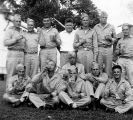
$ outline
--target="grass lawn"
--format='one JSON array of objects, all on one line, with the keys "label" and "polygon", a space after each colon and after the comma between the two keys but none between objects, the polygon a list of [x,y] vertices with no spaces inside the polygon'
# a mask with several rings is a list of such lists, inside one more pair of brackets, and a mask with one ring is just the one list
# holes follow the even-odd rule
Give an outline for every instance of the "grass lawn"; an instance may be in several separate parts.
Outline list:
[{"label": "grass lawn", "polygon": [[40,110],[38,109],[25,106],[25,105],[18,108],[13,108],[8,104],[3,101],[2,98],[3,92],[4,94],[5,83],[4,81],[0,81],[0,120],[132,120],[133,116],[133,111],[129,112],[125,114],[111,113],[106,113],[104,110],[100,109],[96,110],[98,111],[87,110],[89,111],[77,110],[63,110],[59,109],[55,110]]}]

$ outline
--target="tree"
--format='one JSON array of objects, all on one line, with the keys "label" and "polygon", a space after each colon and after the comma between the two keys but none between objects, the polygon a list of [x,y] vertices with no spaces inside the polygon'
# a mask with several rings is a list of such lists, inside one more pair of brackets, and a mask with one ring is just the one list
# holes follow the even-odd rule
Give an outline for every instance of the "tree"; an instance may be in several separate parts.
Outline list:
[{"label": "tree", "polygon": [[[98,12],[96,7],[92,2],[91,0],[21,0],[21,3],[17,4],[16,1],[17,0],[8,0],[8,2],[9,2],[13,5],[15,9],[13,11],[16,13],[20,13],[22,16],[22,18],[24,21],[29,17],[35,20],[36,26],[37,27],[41,27],[42,25],[42,21],[43,17],[45,14],[49,14],[50,16],[55,18],[59,20],[60,22],[64,24],[65,19],[68,17],[76,18],[75,19],[76,23],[78,23],[79,25],[80,21],[79,16],[84,12],[88,14],[90,16],[91,22],[90,26],[92,27],[99,22],[98,16]],[[64,29],[56,23],[56,27],[60,30]],[[78,12],[77,13],[75,16],[74,12]]]}]

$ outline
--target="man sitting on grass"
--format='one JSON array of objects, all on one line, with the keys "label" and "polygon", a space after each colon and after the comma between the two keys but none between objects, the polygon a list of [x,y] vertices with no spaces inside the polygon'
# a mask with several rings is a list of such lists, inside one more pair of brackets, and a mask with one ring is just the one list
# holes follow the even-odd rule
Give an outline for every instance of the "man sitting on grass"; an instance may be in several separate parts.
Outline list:
[{"label": "man sitting on grass", "polygon": [[72,108],[75,108],[87,105],[91,102],[91,100],[89,96],[88,97],[85,91],[85,84],[84,80],[81,79],[78,74],[78,70],[77,68],[73,66],[74,67],[70,67],[72,68],[68,70],[69,72],[69,74],[67,78],[69,79],[66,80],[67,86],[67,87],[65,91],[62,91],[59,93],[59,97],[61,101],[67,105]]},{"label": "man sitting on grass", "polygon": [[31,83],[31,87],[29,89],[30,94],[29,95],[29,99],[37,108],[41,108],[42,109],[48,107],[52,107],[52,108],[59,103],[59,100],[58,95],[61,91],[65,89],[66,87],[64,83],[64,82],[59,74],[55,71],[56,69],[56,63],[54,61],[50,60],[47,61],[47,65],[43,70],[43,71],[34,76]]},{"label": "man sitting on grass", "polygon": [[20,106],[19,105],[23,102],[24,102],[25,99],[28,94],[28,92],[26,92],[27,86],[28,84],[31,80],[29,77],[25,75],[25,69],[23,65],[21,64],[19,64],[16,66],[17,74],[9,78],[9,84],[7,85],[7,89],[5,94],[3,95],[3,99],[8,102],[13,104],[11,105],[14,107]]},{"label": "man sitting on grass", "polygon": [[85,89],[86,88],[87,95],[90,96],[91,96],[91,98],[93,102],[92,101],[93,110],[95,110],[98,106],[98,104],[99,100],[103,93],[105,86],[106,83],[108,79],[108,75],[107,74],[102,72],[100,69],[100,67],[98,63],[94,62],[92,65],[91,70],[93,72],[89,73],[88,73],[80,77],[83,78],[86,82],[85,86],[86,85]]},{"label": "man sitting on grass", "polygon": [[105,105],[107,108],[108,109],[112,111],[113,110],[120,113],[124,113],[131,109],[132,107],[133,109],[133,99],[132,90],[130,84],[125,79],[121,77],[122,71],[122,70],[121,66],[117,65],[116,65],[112,68],[113,74],[113,78],[108,81],[108,83],[107,83],[105,88],[103,97],[100,102],[101,102],[101,104]]}]

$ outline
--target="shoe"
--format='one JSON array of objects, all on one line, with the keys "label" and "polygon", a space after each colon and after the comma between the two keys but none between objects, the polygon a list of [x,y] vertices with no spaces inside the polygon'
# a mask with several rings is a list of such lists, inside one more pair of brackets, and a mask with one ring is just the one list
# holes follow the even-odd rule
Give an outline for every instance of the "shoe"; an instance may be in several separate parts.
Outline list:
[{"label": "shoe", "polygon": [[45,106],[40,106],[39,108],[40,110],[44,110],[45,108]]},{"label": "shoe", "polygon": [[71,109],[72,107],[73,109],[77,108],[77,107],[76,103],[72,103],[69,105]]},{"label": "shoe", "polygon": [[12,107],[16,108],[16,107],[20,106],[21,102],[19,99],[17,102],[16,100],[16,102],[12,104]]}]

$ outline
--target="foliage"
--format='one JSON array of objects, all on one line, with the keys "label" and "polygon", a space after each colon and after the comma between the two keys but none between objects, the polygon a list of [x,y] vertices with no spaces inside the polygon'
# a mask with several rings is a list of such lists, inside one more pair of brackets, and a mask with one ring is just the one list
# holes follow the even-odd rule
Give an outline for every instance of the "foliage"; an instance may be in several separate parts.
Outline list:
[{"label": "foliage", "polygon": [[[48,14],[52,17],[56,18],[58,20],[62,23],[64,24],[65,19],[68,17],[76,18],[75,19],[76,24],[79,24],[80,22],[79,16],[80,16],[82,12],[83,12],[87,13],[90,17],[91,20],[90,25],[92,27],[99,22],[98,16],[98,12],[96,7],[92,2],[91,0],[70,0],[70,4],[69,7],[63,7],[63,8],[61,7],[66,5],[65,0],[21,0],[21,4],[16,4],[15,0],[8,0],[14,7],[15,8],[14,11],[16,13],[20,13],[22,16],[22,18],[24,21],[29,17],[35,20],[36,26],[37,27],[42,27],[42,19],[44,15]],[[57,24],[56,23],[56,27],[60,30],[63,30],[63,28]],[[77,15],[74,14],[73,11],[76,11],[77,13]],[[60,5],[59,3],[60,1]]]}]

